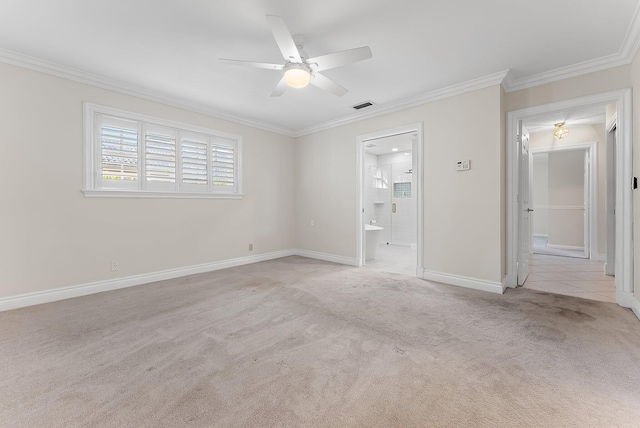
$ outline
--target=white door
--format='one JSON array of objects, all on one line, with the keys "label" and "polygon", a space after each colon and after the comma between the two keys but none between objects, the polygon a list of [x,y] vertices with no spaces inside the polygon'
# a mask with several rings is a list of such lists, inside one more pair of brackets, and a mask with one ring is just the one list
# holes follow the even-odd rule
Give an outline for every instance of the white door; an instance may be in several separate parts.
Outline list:
[{"label": "white door", "polygon": [[606,216],[607,230],[606,255],[605,274],[611,276],[615,276],[615,251],[616,245],[615,241],[616,233],[615,205],[616,199],[616,171],[616,128],[615,126],[607,133],[606,172]]},{"label": "white door", "polygon": [[520,171],[519,172],[519,238],[518,261],[518,272],[517,279],[518,285],[523,285],[526,280],[529,273],[529,252],[531,245],[530,213],[532,210],[530,207],[530,195],[529,170],[530,166],[529,151],[529,134],[522,124],[522,121],[518,121],[518,150]]},{"label": "white door", "polygon": [[590,227],[591,223],[590,200],[590,151],[585,149],[584,158],[584,184],[583,188],[584,192],[584,237],[583,241],[585,258],[590,259]]}]

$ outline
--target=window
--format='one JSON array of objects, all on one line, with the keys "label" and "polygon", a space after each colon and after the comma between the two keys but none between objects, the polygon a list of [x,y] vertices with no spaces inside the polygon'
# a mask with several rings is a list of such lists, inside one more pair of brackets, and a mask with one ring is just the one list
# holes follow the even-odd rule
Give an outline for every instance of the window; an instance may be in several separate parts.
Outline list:
[{"label": "window", "polygon": [[85,181],[83,190],[86,196],[213,197],[242,198],[241,179],[241,138],[235,135],[145,116],[88,103],[84,104],[85,119]]}]

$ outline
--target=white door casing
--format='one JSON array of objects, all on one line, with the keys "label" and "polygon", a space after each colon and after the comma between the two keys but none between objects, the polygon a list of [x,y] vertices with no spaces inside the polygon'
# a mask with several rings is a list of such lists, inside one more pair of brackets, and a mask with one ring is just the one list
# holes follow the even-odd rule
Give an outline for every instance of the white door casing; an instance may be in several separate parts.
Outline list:
[{"label": "white door casing", "polygon": [[412,141],[412,182],[416,185],[412,186],[412,192],[415,192],[416,230],[417,257],[416,264],[416,276],[422,277],[424,272],[423,263],[423,150],[423,122],[393,128],[357,136],[356,141],[356,171],[357,177],[356,248],[358,266],[364,266],[365,262],[364,241],[364,218],[363,214],[365,173],[364,162],[364,147],[366,142],[373,140],[396,135],[409,134],[415,135]]},{"label": "white door casing", "polygon": [[517,133],[519,121],[546,113],[559,113],[578,110],[587,107],[616,103],[618,139],[616,159],[616,300],[619,305],[633,309],[634,313],[640,318],[640,303],[634,295],[633,276],[633,222],[632,189],[631,184],[633,175],[632,164],[633,157],[632,100],[632,89],[625,89],[615,91],[546,104],[507,112],[507,139],[506,143],[507,161],[507,180],[506,251],[505,285],[513,288],[517,286],[517,265],[519,249],[519,209],[518,194],[520,183],[520,159],[518,152]]}]

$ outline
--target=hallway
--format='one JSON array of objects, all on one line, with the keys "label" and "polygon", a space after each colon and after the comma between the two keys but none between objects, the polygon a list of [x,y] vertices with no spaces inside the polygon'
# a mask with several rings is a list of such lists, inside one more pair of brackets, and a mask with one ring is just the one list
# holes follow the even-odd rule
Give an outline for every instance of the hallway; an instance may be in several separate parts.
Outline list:
[{"label": "hallway", "polygon": [[531,254],[530,259],[530,273],[523,287],[524,288],[606,302],[615,303],[615,278],[604,274],[604,263],[586,259],[537,254]]}]

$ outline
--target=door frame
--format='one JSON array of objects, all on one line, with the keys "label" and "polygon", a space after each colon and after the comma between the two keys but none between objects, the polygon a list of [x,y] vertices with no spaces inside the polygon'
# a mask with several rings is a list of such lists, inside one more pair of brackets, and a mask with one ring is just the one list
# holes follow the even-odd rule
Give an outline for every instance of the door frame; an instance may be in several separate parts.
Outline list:
[{"label": "door frame", "polygon": [[585,230],[586,234],[583,240],[587,243],[588,247],[584,249],[586,258],[604,262],[601,258],[598,252],[598,232],[597,228],[598,222],[598,197],[597,186],[598,182],[597,167],[597,142],[588,142],[584,143],[561,146],[538,148],[529,150],[529,172],[529,185],[531,190],[533,185],[532,172],[533,155],[536,154],[556,152],[562,151],[585,150],[589,161],[589,179],[585,186],[588,191],[587,203],[585,208],[587,211],[587,222],[585,222]]},{"label": "door frame", "polygon": [[377,139],[404,134],[414,134],[412,149],[412,156],[413,174],[415,178],[416,210],[416,241],[417,247],[416,276],[420,278],[423,271],[423,146],[423,123],[419,122],[398,127],[360,135],[356,136],[356,170],[357,178],[356,201],[356,246],[357,264],[360,268],[365,265],[364,236],[364,218],[363,214],[364,204],[364,190],[365,176],[364,163],[366,142]]},{"label": "door frame", "polygon": [[606,245],[605,275],[615,276],[615,196],[615,189],[616,151],[617,113],[615,113],[606,127],[606,200],[605,205],[606,227],[606,234],[607,238]]},{"label": "door frame", "polygon": [[617,107],[618,151],[616,155],[616,214],[617,218],[616,229],[616,301],[620,306],[632,308],[640,319],[640,303],[634,297],[632,223],[633,219],[632,192],[631,184],[633,175],[632,166],[632,134],[633,128],[632,105],[632,92],[630,88],[531,107],[507,112],[506,135],[507,176],[506,251],[506,274],[505,281],[508,287],[515,288],[517,284],[518,236],[518,209],[519,163],[517,157],[517,122],[544,113],[560,113],[581,108],[615,103]]}]

